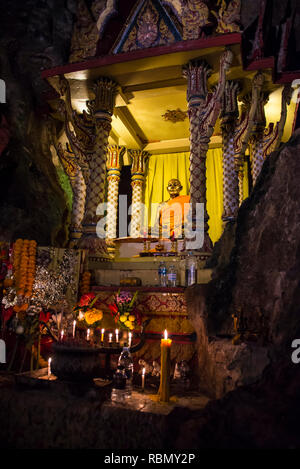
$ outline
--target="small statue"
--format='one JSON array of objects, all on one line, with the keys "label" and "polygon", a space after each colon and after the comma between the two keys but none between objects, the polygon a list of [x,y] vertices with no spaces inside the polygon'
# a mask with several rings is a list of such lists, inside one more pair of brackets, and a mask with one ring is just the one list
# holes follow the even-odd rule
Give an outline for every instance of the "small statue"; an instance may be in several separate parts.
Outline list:
[{"label": "small statue", "polygon": [[187,381],[190,369],[190,368],[186,360],[181,360],[180,362],[176,362],[173,378],[174,380],[179,379],[177,380]]},{"label": "small statue", "polygon": [[153,372],[153,366],[149,365],[145,360],[141,359],[139,359],[139,362],[138,362],[141,367],[139,371],[139,374],[143,374],[142,373],[143,368],[145,368],[145,374],[149,374]]},{"label": "small statue", "polygon": [[153,364],[152,376],[154,376],[159,377],[160,375],[161,368],[158,362],[154,361],[153,360],[152,366]]}]

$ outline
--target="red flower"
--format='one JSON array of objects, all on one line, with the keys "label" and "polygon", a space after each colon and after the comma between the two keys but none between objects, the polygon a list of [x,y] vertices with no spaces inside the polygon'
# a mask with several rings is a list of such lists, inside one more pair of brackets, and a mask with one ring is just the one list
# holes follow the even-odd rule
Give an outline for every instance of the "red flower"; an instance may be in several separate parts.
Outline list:
[{"label": "red flower", "polygon": [[114,304],[110,304],[109,307],[112,317],[115,317],[116,313],[117,315],[118,310],[117,306]]},{"label": "red flower", "polygon": [[49,320],[51,316],[51,313],[47,312],[48,313],[43,313],[45,312],[41,311],[39,317],[39,321],[42,322],[47,323]]},{"label": "red flower", "polygon": [[5,323],[11,318],[14,313],[13,308],[14,307],[10,307],[6,309],[3,308],[2,310],[2,314],[4,322]]},{"label": "red flower", "polygon": [[89,293],[82,296],[79,302],[79,306],[88,306],[91,301],[95,298],[95,294],[93,293]]}]

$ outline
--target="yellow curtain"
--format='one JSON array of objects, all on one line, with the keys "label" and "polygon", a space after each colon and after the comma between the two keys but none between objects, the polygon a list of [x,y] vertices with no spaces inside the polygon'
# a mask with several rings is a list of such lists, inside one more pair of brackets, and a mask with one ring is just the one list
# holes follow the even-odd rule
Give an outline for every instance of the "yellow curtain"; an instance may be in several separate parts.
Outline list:
[{"label": "yellow curtain", "polygon": [[[153,224],[156,214],[150,212],[151,203],[159,203],[169,199],[169,195],[166,188],[169,180],[173,178],[178,178],[181,182],[183,189],[181,195],[189,195],[189,152],[183,152],[181,153],[150,155],[145,187],[145,204],[148,209],[148,216],[149,224]],[[222,216],[223,208],[222,167],[222,148],[208,150],[207,157],[207,209],[209,216],[209,234],[214,244],[220,237],[223,230]],[[247,168],[245,168],[244,191],[244,197],[248,197],[248,177]]]},{"label": "yellow curtain", "polygon": [[207,210],[209,217],[209,234],[214,244],[221,236],[223,229],[222,215],[223,209],[223,195],[222,162],[222,149],[220,148],[208,150],[206,162],[207,176]]}]

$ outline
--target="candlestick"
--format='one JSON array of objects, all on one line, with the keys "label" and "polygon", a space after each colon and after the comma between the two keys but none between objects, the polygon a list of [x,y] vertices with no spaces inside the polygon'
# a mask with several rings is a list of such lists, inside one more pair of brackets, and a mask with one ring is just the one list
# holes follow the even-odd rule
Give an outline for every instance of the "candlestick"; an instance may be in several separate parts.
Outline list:
[{"label": "candlestick", "polygon": [[61,330],[60,338],[62,342],[64,335],[64,330]]},{"label": "candlestick", "polygon": [[87,338],[86,336],[87,340],[88,342],[90,338],[90,329],[87,329]]},{"label": "candlestick", "polygon": [[131,347],[132,339],[132,334],[130,331],[128,337],[129,337],[128,340],[128,346]]},{"label": "candlestick", "polygon": [[172,341],[168,336],[167,329],[164,332],[164,339],[161,340],[161,365],[160,386],[159,391],[160,401],[165,402],[169,402],[170,396],[170,352]]},{"label": "candlestick", "polygon": [[104,336],[105,330],[103,327],[101,330],[101,341],[103,344],[104,340]]},{"label": "candlestick", "polygon": [[73,338],[75,338],[76,324],[76,320],[74,320],[73,323],[73,331],[72,332]]},{"label": "candlestick", "polygon": [[144,391],[145,385],[145,371],[146,371],[145,367],[143,367],[142,372],[142,391]]},{"label": "candlestick", "polygon": [[115,331],[116,341],[118,344],[119,340],[119,330],[117,329]]},{"label": "candlestick", "polygon": [[110,333],[109,334],[109,342],[111,345],[112,341],[112,335],[114,334]]},{"label": "candlestick", "polygon": [[52,359],[51,356],[48,360],[48,368],[47,372],[48,378],[51,376],[51,363]]}]

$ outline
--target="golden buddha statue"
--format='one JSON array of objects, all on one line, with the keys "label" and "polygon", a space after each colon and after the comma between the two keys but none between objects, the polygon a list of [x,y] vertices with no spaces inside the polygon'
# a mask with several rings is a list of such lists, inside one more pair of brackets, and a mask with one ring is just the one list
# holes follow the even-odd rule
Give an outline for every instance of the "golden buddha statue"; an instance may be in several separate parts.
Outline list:
[{"label": "golden buddha statue", "polygon": [[161,226],[164,232],[168,232],[172,236],[176,232],[181,234],[181,231],[184,224],[184,205],[189,204],[190,200],[190,195],[179,195],[183,188],[179,179],[172,178],[168,183],[167,188],[170,198],[166,201],[161,204],[160,226]]}]

